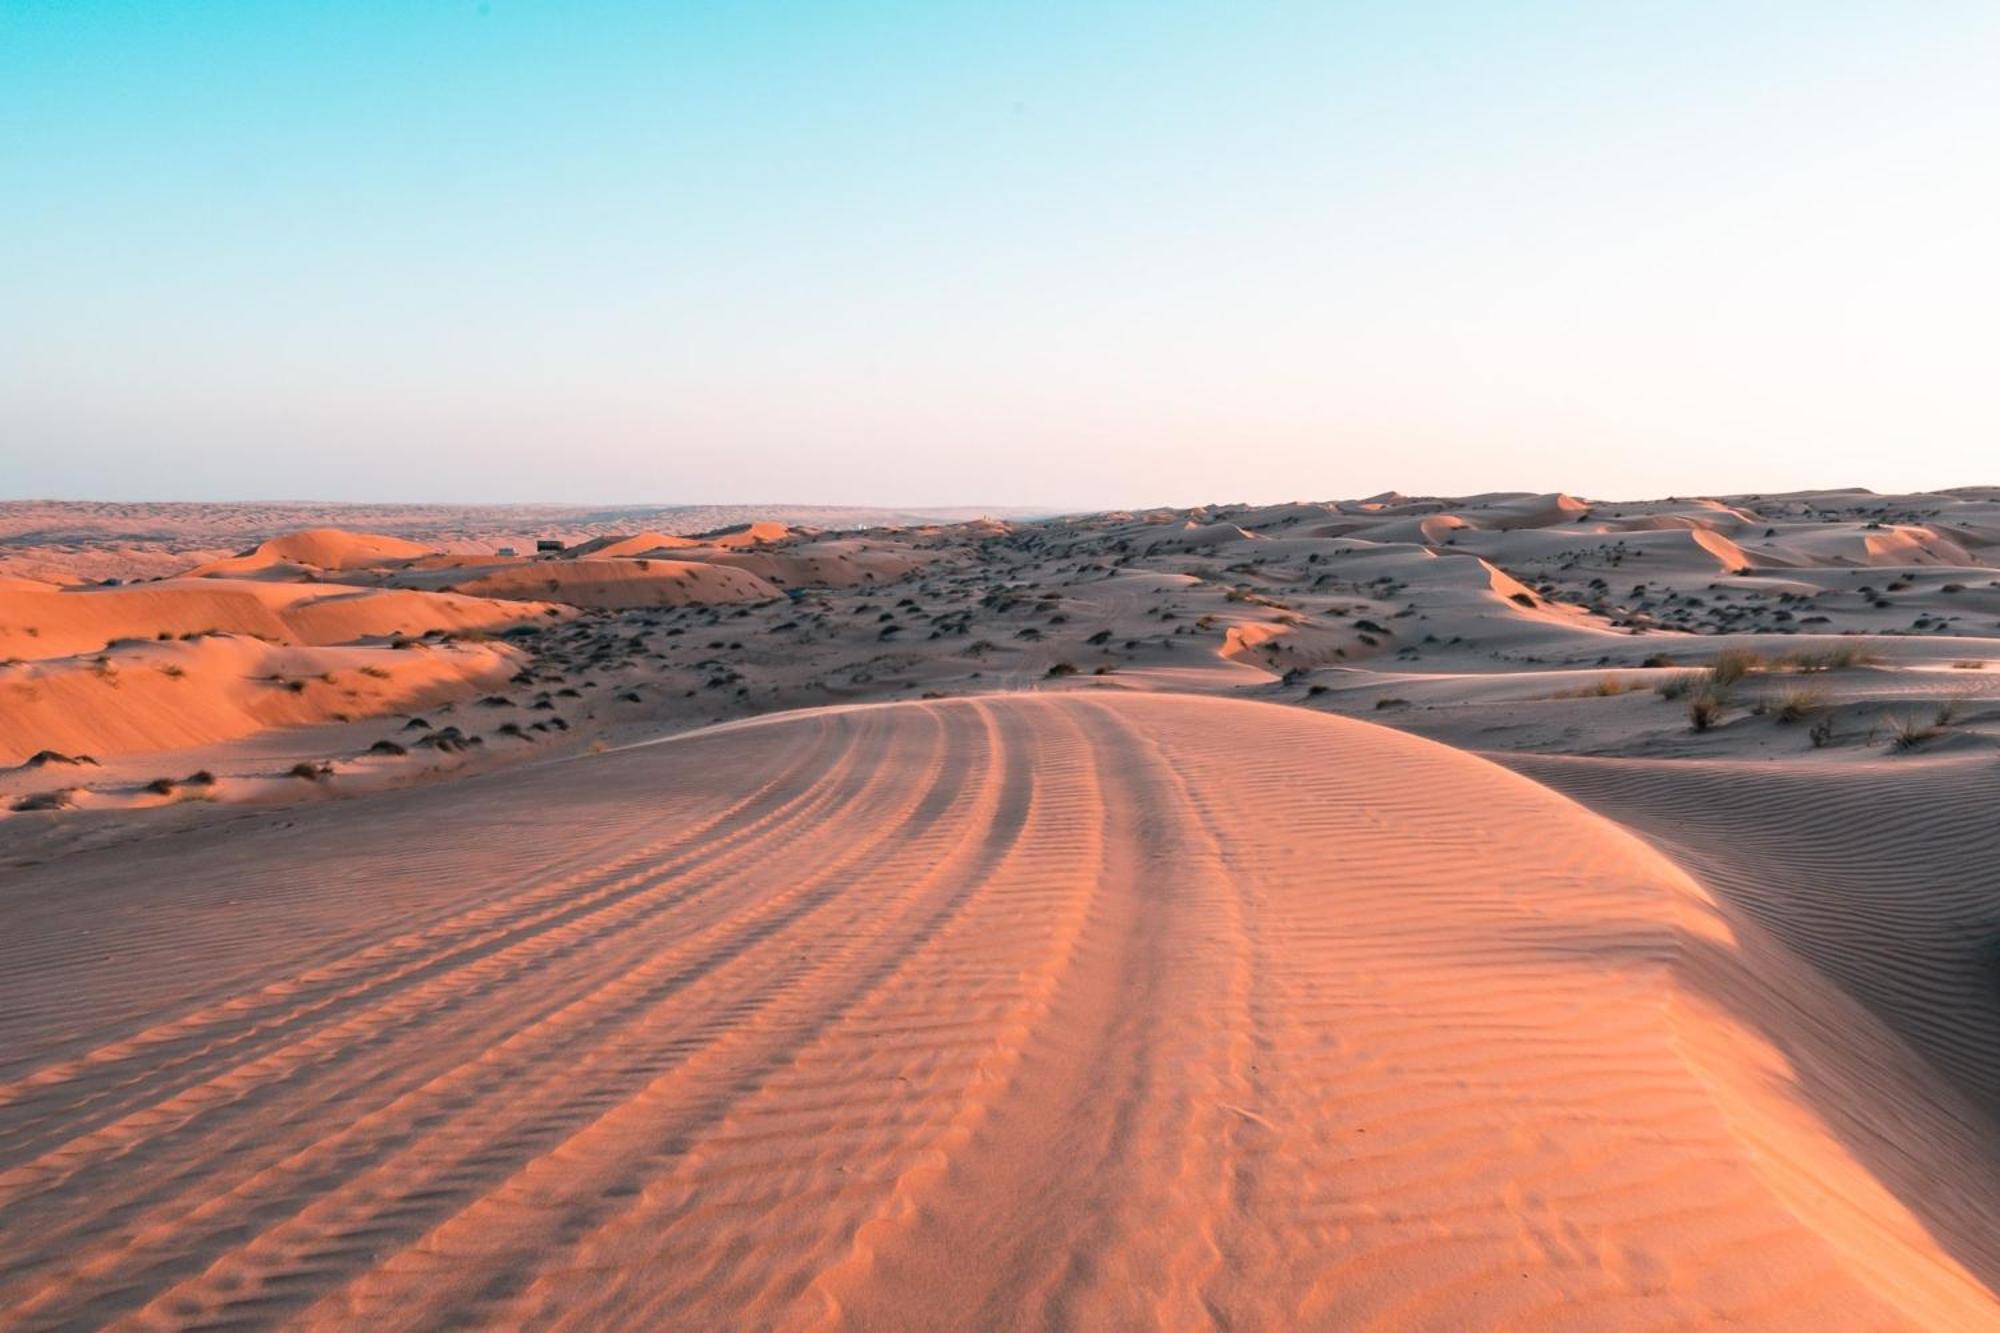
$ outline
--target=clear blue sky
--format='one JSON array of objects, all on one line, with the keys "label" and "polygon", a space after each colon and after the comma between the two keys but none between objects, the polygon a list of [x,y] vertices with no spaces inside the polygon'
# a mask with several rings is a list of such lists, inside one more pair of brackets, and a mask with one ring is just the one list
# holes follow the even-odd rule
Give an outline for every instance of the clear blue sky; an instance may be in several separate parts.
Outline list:
[{"label": "clear blue sky", "polygon": [[2000,482],[2000,3],[1929,3],[1103,3],[879,4],[0,0],[0,493],[8,496],[1040,504],[1065,507],[1509,488],[1619,495],[1864,483],[1881,489]]}]

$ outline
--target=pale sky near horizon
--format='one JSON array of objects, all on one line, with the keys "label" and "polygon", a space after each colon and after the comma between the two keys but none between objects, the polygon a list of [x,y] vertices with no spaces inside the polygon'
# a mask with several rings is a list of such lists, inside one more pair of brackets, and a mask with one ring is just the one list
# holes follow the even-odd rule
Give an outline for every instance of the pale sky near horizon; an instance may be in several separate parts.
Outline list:
[{"label": "pale sky near horizon", "polygon": [[888,4],[0,0],[0,497],[1035,505],[1054,508],[1520,489],[1620,497],[1866,484],[1881,491],[2000,482],[2000,3],[1139,3]]}]

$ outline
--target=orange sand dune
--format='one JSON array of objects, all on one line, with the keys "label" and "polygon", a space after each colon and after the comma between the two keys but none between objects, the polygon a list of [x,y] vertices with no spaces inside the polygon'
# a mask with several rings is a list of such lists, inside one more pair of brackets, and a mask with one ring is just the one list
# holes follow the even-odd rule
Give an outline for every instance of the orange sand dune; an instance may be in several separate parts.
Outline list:
[{"label": "orange sand dune", "polygon": [[[635,1327],[1688,1327],[1722,1322],[1831,1329],[1993,1327],[1999,1191],[1990,1143],[1920,1136],[1959,1108],[1883,1026],[1634,835],[1533,783],[1468,755],[1365,724],[1258,704],[1083,692],[799,713],[449,787],[314,807],[20,870],[6,886],[0,948],[0,1306],[19,1324]],[[1869,1164],[1896,1153],[1951,1162],[1920,1191]]]},{"label": "orange sand dune", "polygon": [[189,572],[198,576],[229,576],[253,573],[277,565],[303,566],[325,570],[350,570],[377,566],[396,561],[416,559],[432,553],[433,548],[395,537],[372,533],[351,532],[335,528],[302,529],[265,541],[244,555],[200,566]]},{"label": "orange sand dune", "polygon": [[849,540],[830,540],[789,546],[778,550],[726,549],[687,553],[686,558],[748,571],[780,587],[851,587],[900,579],[925,564],[925,556],[907,545]]},{"label": "orange sand dune", "polygon": [[586,559],[574,561],[546,561],[499,568],[456,584],[457,591],[483,597],[544,599],[592,609],[763,602],[784,596],[781,591],[752,572],[708,564],[666,559]]},{"label": "orange sand dune", "polygon": [[588,557],[606,559],[639,556],[655,551],[695,547],[701,544],[690,538],[653,531],[628,536],[608,536],[594,539],[572,546],[563,553],[568,558]]},{"label": "orange sand dune", "polygon": [[364,717],[430,706],[480,688],[499,688],[519,668],[522,656],[497,643],[418,646],[406,651],[356,647],[295,647],[226,634],[192,641],[138,644],[100,661],[67,660],[0,666],[0,765],[13,765],[44,749],[97,757],[189,746],[239,738],[272,727],[314,724],[343,716]]},{"label": "orange sand dune", "polygon": [[793,530],[783,523],[770,521],[754,521],[723,528],[700,535],[699,544],[729,549],[749,548],[782,542],[794,535]]},{"label": "orange sand dune", "polygon": [[0,657],[46,658],[98,651],[114,640],[198,634],[215,631],[258,636],[283,643],[330,644],[398,633],[419,634],[429,630],[493,630],[547,616],[550,606],[394,589],[358,590],[343,585],[186,578],[107,588],[0,588]]}]

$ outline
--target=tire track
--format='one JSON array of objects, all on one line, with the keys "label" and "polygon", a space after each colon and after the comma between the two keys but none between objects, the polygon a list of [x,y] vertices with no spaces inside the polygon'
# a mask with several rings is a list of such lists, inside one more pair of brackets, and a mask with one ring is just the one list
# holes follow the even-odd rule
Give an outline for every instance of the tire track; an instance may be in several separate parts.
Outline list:
[{"label": "tire track", "polygon": [[[1834,993],[1732,938],[1697,885],[1634,837],[1521,777],[1385,729],[1258,705],[1093,691],[813,712],[435,796],[440,813],[482,801],[479,821],[443,822],[420,859],[356,842],[321,865],[330,885],[391,866],[409,874],[410,918],[376,894],[377,925],[217,999],[198,975],[158,1000],[159,1016],[73,1052],[56,1033],[1,1108],[0,1324],[24,1327],[1324,1327],[1792,1323],[1822,1330],[1992,1323],[1993,1295],[1937,1243],[1986,1244],[1995,1164],[1969,1149],[1917,1216],[1784,1079],[1803,1050],[1866,1098],[1868,1069],[1898,1071],[1858,1125],[1887,1138],[1926,1121],[1932,1090],[1855,1033],[1827,1035]],[[618,831],[521,874],[490,830],[542,820],[559,786],[567,809]],[[140,953],[197,932],[147,933],[134,913],[118,939]],[[229,866],[228,849],[190,852],[191,875]],[[260,939],[254,922],[216,936],[223,951]]]},{"label": "tire track", "polygon": [[[518,1036],[498,1044],[475,1061],[476,1081],[454,1093],[446,1119],[428,1118],[417,1135],[392,1138],[387,1151],[366,1157],[355,1172],[314,1192],[304,1208],[275,1217],[256,1234],[213,1259],[199,1277],[157,1295],[139,1322],[176,1326],[190,1319],[228,1318],[247,1310],[267,1315],[306,1302],[317,1286],[422,1233],[440,1215],[461,1207],[529,1160],[549,1152],[579,1126],[609,1114],[648,1080],[696,1059],[723,1043],[774,996],[799,988],[825,964],[784,948],[784,935],[845,902],[857,866],[900,832],[921,847],[923,831],[965,800],[961,785],[937,762],[947,742],[943,728],[933,725],[923,738],[918,767],[941,774],[938,781],[896,789],[894,746],[867,766],[853,790],[882,796],[871,808],[837,782],[828,787],[876,833],[845,846],[823,866],[761,899],[727,931],[711,931],[618,977],[587,998],[595,1012],[566,1012],[551,1021],[537,1050],[522,1050]],[[558,1041],[577,1054],[567,1065],[540,1048]],[[852,929],[851,921],[818,923],[829,930]],[[656,1021],[670,1004],[672,1021]],[[866,905],[850,901],[852,918]],[[389,1128],[407,1120],[407,1107]]]},{"label": "tire track", "polygon": [[[714,1192],[685,1181],[708,1163],[748,1105],[794,1072],[811,1051],[830,1049],[831,1033],[957,917],[986,882],[985,866],[1012,854],[1034,798],[1026,758],[989,742],[972,800],[959,802],[956,818],[904,839],[878,868],[847,886],[868,926],[817,955],[806,981],[732,1012],[727,1034],[522,1170],[502,1187],[474,1201],[420,1243],[431,1255],[475,1247],[512,1279],[486,1284],[472,1309],[480,1323],[537,1322],[520,1309],[528,1285],[544,1273],[579,1264],[575,1257],[624,1235],[655,1236],[675,1224],[654,1211],[658,1199],[674,1198],[683,1206],[712,1207]],[[416,1303],[437,1300],[424,1283],[388,1280],[377,1270],[363,1283],[324,1302],[324,1322],[397,1320]],[[546,1228],[519,1225],[523,1198],[540,1201],[527,1215],[546,1220]],[[630,1179],[635,1160],[658,1168],[637,1180]],[[979,710],[954,709],[957,713],[991,728]],[[861,900],[871,878],[881,886],[871,901]],[[803,1123],[795,1128],[808,1142],[817,1136]],[[673,1276],[656,1272],[649,1276],[672,1287]],[[712,1290],[720,1275],[710,1271],[703,1283]],[[853,1050],[838,1047],[843,1062],[857,1058]]]},{"label": "tire track", "polygon": [[[373,997],[368,1005],[332,1010],[328,1028],[310,1029],[290,1043],[210,1077],[207,1083],[172,1094],[168,1099],[62,1145],[52,1153],[0,1175],[0,1200],[11,1202],[64,1182],[96,1161],[116,1161],[150,1139],[185,1128],[272,1083],[295,1077],[302,1069],[346,1055],[357,1040],[375,1040],[461,1006],[471,998],[499,993],[525,969],[545,969],[605,941],[618,941],[625,919],[599,920],[587,909],[551,914],[541,930],[526,932],[508,948],[477,956],[463,966],[423,978],[412,993]],[[795,837],[840,786],[821,783],[763,813],[733,838],[719,841],[722,857],[709,849],[686,863],[713,873],[741,859],[740,839],[779,826]],[[656,918],[685,900],[691,890],[672,875],[653,875],[624,886],[618,901]],[[535,1019],[537,1011],[501,1010],[495,1015],[505,1031]],[[321,1083],[322,1104],[335,1105],[350,1083]],[[545,1005],[565,998],[560,988],[537,1001]],[[856,752],[850,749],[841,762],[855,763]],[[649,902],[633,903],[640,894],[651,894]]]},{"label": "tire track", "polygon": [[[363,1167],[377,1155],[365,1148],[334,1153],[364,1129],[386,1134],[377,1123],[384,1115],[407,1114],[412,1099],[432,1098],[451,1080],[475,1075],[485,1087],[496,1087],[505,1081],[491,1056],[531,1037],[545,1043],[560,1036],[549,1029],[558,1016],[616,993],[618,988],[669,971],[681,953],[655,955],[647,965],[605,981],[601,972],[585,972],[572,979],[582,998],[559,994],[552,1008],[547,996],[536,1001],[546,1007],[524,1013],[506,1006],[514,997],[506,989],[494,993],[501,1030],[438,1046],[447,1055],[470,1043],[477,1053],[471,1063],[447,1069],[406,1090],[391,1089],[393,1098],[372,1111],[362,1108],[354,1125],[329,1139],[314,1139],[299,1147],[290,1141],[254,1142],[251,1157],[238,1158],[239,1143],[183,1152],[187,1165],[177,1175],[148,1182],[150,1191],[136,1200],[114,1195],[100,1211],[110,1224],[106,1235],[81,1234],[96,1241],[103,1258],[94,1261],[71,1254],[82,1228],[65,1217],[38,1236],[45,1261],[78,1272],[132,1268],[135,1258],[124,1250],[133,1236],[163,1231],[165,1224],[157,1218],[140,1225],[129,1218],[136,1204],[191,1208],[177,1224],[183,1228],[201,1218],[204,1228],[221,1234],[237,1224],[226,1200],[241,1195],[243,1206],[258,1210],[257,1198],[287,1198],[299,1186],[292,1178],[304,1172],[314,1188],[329,1189],[348,1165]],[[859,744],[850,736],[830,781],[819,784],[812,804],[788,814],[779,846],[799,839],[812,830],[810,816],[833,802],[836,809],[888,798],[894,785],[889,774],[871,759],[870,744],[887,745],[888,737],[864,725]],[[754,858],[756,846],[728,849],[718,876],[659,886],[673,893],[661,912],[724,880],[731,867]],[[353,1033],[333,1032],[316,1050],[329,1061],[342,1054]],[[213,1191],[232,1177],[241,1183],[201,1201],[185,1200],[179,1189],[191,1183]],[[869,771],[869,779],[850,789],[839,778],[858,766]],[[753,930],[757,915],[785,900],[774,897],[751,905]],[[735,942],[738,953],[762,937],[745,933]],[[391,1066],[398,1064],[398,1046],[387,1046],[382,1059]],[[221,1181],[216,1178],[218,1157],[227,1152],[229,1165]],[[684,952],[710,939],[702,933],[681,944]],[[476,1094],[460,1093],[459,1108],[478,1103]],[[262,1121],[251,1120],[243,1132],[255,1136]],[[914,804],[919,796],[905,792],[895,798]],[[265,1202],[257,1216],[284,1205]],[[7,1300],[8,1290],[0,1287],[0,1304]],[[106,1170],[118,1170],[116,1157]],[[250,1108],[268,1116],[269,1108]]]},{"label": "tire track", "polygon": [[[45,1067],[0,1088],[0,1164],[35,1150],[29,1132],[52,1120],[68,1135],[131,1102],[166,1095],[169,1075],[188,1083],[205,1078],[200,1060],[241,1061],[260,1041],[292,1039],[314,1019],[441,967],[498,950],[519,937],[610,903],[676,864],[667,854],[704,836],[733,841],[742,827],[759,825],[795,810],[825,777],[812,766],[828,747],[825,728],[813,728],[814,747],[758,788],[711,817],[681,826],[637,849],[559,876],[530,882],[517,892],[446,917],[422,929],[398,934],[221,1003],[127,1035],[66,1061]],[[80,1083],[81,1095],[62,1103],[56,1095]],[[128,1065],[135,1069],[129,1078],[116,1071]],[[121,1095],[125,1102],[101,1105]]]}]

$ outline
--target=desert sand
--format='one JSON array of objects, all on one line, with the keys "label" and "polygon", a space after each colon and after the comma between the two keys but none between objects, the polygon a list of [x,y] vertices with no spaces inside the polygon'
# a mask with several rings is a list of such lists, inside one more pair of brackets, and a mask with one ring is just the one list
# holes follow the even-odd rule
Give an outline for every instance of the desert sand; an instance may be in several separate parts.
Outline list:
[{"label": "desert sand", "polygon": [[0,547],[0,1321],[13,1326],[1132,1328],[1996,1328],[2000,1313],[2000,488],[1903,496],[1849,490],[1614,503],[1556,494],[1411,497],[1055,517],[731,515],[599,524],[441,508],[358,516],[267,507],[40,507]]}]

